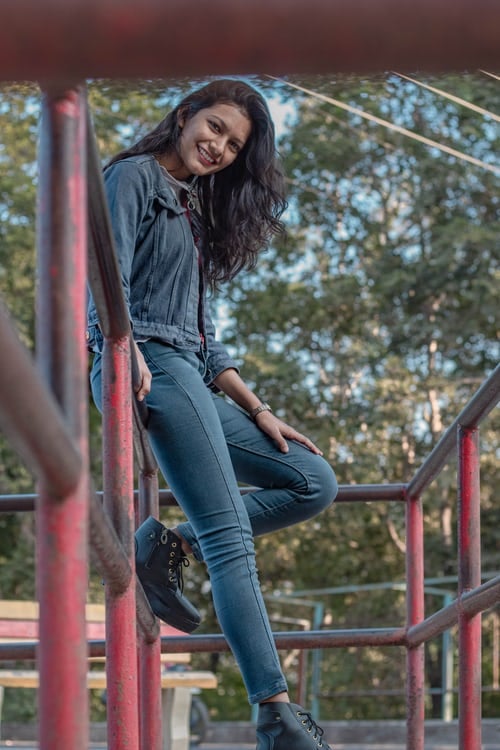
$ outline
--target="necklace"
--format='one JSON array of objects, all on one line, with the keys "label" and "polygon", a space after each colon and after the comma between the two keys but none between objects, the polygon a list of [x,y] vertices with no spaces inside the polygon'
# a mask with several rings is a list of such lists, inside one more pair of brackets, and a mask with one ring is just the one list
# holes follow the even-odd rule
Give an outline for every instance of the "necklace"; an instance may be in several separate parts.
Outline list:
[{"label": "necklace", "polygon": [[166,167],[159,162],[161,170],[176,193],[179,200],[183,191],[187,194],[187,206],[189,210],[193,211],[198,208],[197,182],[198,178],[195,174],[190,182],[178,180],[166,169]]}]

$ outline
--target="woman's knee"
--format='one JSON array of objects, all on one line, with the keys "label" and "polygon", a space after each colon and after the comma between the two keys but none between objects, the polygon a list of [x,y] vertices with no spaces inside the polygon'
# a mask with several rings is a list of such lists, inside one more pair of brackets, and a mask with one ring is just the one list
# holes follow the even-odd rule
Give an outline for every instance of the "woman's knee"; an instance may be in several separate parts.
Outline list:
[{"label": "woman's knee", "polygon": [[311,462],[310,470],[308,476],[307,489],[304,499],[311,507],[311,511],[314,507],[314,514],[322,512],[332,505],[338,493],[338,485],[335,473],[329,463],[320,456],[314,456],[314,461]]}]

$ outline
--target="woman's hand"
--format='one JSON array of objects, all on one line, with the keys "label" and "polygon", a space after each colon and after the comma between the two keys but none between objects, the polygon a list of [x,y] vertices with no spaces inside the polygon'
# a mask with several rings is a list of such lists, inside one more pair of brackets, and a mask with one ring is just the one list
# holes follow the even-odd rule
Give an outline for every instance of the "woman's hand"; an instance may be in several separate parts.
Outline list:
[{"label": "woman's hand", "polygon": [[133,344],[137,360],[138,368],[138,375],[137,382],[134,381],[133,386],[136,397],[139,401],[143,401],[146,396],[148,395],[151,390],[152,375],[144,359],[143,355],[136,342],[134,340]]},{"label": "woman's hand", "polygon": [[[266,409],[255,416],[254,420],[258,427],[275,441],[280,451],[286,454],[289,450],[287,440],[293,440],[303,445],[315,454],[322,455],[322,451],[306,437],[284,422],[279,419],[270,411]],[[234,369],[229,368],[223,371],[215,378],[214,383],[235,402],[250,414],[254,410],[263,404],[252,392]]]},{"label": "woman's hand", "polygon": [[322,451],[310,440],[302,434],[278,418],[269,411],[263,411],[256,415],[254,420],[258,427],[275,441],[280,451],[286,454],[289,450],[287,440],[293,440],[302,444],[312,452],[318,455],[322,455]]}]

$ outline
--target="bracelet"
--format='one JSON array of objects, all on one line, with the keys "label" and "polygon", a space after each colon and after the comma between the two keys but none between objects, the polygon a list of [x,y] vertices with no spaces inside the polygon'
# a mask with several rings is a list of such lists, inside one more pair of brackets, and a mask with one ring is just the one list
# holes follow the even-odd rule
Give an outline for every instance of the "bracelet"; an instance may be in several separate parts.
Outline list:
[{"label": "bracelet", "polygon": [[265,411],[273,412],[272,411],[272,409],[269,404],[265,403],[263,403],[253,409],[249,412],[249,417],[250,415],[251,419],[255,421],[256,416],[261,413]]}]

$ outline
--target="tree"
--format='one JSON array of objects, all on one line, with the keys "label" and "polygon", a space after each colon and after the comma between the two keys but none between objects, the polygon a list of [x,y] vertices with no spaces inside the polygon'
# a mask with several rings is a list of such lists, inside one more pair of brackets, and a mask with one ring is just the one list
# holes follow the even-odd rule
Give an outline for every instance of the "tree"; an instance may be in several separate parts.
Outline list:
[{"label": "tree", "polygon": [[[281,144],[290,181],[289,238],[268,251],[254,274],[236,279],[225,302],[225,335],[262,395],[321,444],[343,483],[406,482],[499,358],[496,328],[498,261],[497,207],[492,173],[363,122],[357,114],[347,114],[311,97],[297,96],[297,121]],[[276,589],[292,578],[296,588],[318,588],[318,579],[340,586],[404,578],[403,506],[376,504],[353,510],[340,507],[297,532],[291,542],[289,533],[259,541],[259,561]],[[489,120],[390,76],[378,80],[326,78],[303,84],[307,87],[463,151],[492,164],[496,134]],[[426,571],[433,576],[457,573],[452,521],[456,514],[456,478],[450,465],[426,494]],[[483,503],[485,519],[495,516],[492,493],[498,471],[493,438],[495,424],[491,418],[483,432]],[[499,97],[493,85],[479,75],[441,78],[439,86],[463,96],[496,105]],[[332,604],[334,623],[377,621],[376,605]],[[498,549],[498,526],[486,522],[483,536],[486,560]],[[391,615],[401,619],[401,601],[396,601],[393,608],[380,606],[381,624]],[[341,657],[336,653],[326,672],[333,675]]]}]

